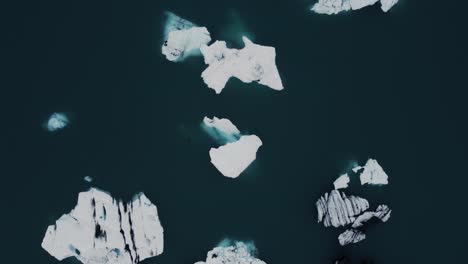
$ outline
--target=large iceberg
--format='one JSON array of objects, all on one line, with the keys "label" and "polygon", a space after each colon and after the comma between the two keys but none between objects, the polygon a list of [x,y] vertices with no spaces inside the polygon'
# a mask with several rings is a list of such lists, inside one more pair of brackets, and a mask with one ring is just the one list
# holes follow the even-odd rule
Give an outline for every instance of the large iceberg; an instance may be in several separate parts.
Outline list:
[{"label": "large iceberg", "polygon": [[191,55],[200,54],[200,47],[205,44],[209,43],[211,40],[210,34],[206,28],[207,27],[198,27],[191,22],[181,18],[172,13],[168,12],[167,15],[168,18],[166,23],[164,39],[165,38],[162,48],[162,52],[169,61],[179,61]]},{"label": "large iceberg", "polygon": [[351,224],[355,221],[356,217],[357,216],[369,208],[369,204],[367,200],[363,198],[356,196],[346,196],[345,192],[340,192],[336,190],[332,190],[329,196],[326,192],[316,203],[318,214],[318,221],[319,223],[323,221],[324,226],[328,227],[329,226],[337,227],[344,226]]},{"label": "large iceberg", "polygon": [[62,129],[66,127],[69,123],[70,122],[69,119],[65,113],[53,113],[49,118],[47,122],[44,124],[44,128],[50,132],[54,132]]},{"label": "large iceberg", "polygon": [[[337,14],[344,11],[357,10],[369,6],[373,5],[380,1],[378,0],[320,0],[310,9],[316,13],[330,15]],[[381,8],[385,13],[399,1],[397,0],[380,0],[381,3]]]},{"label": "large iceberg", "polygon": [[391,209],[386,205],[379,205],[375,211],[367,211],[357,217],[352,226],[352,228],[357,228],[363,226],[365,222],[369,221],[371,218],[375,217],[379,219],[383,222],[387,222],[391,215]]},{"label": "large iceberg", "polygon": [[352,243],[357,243],[365,239],[367,237],[366,236],[362,231],[355,229],[349,229],[339,235],[338,240],[339,240],[339,244],[342,246]]},{"label": "large iceberg", "polygon": [[207,117],[204,117],[202,124],[203,129],[214,139],[221,144],[229,143],[234,142],[240,139],[241,135],[240,131],[237,128],[229,119],[223,118],[220,119],[215,116],[211,119]]},{"label": "large iceberg", "polygon": [[92,187],[89,191],[79,193],[77,206],[68,214],[64,214],[56,221],[55,225],[50,225],[46,231],[42,246],[47,252],[59,260],[74,256],[83,263],[88,264],[134,264],[151,257],[157,256],[163,252],[163,228],[159,220],[156,206],[142,193],[137,194],[132,201],[125,203],[113,199],[110,194]]},{"label": "large iceberg", "polygon": [[361,185],[367,184],[376,185],[384,185],[388,184],[388,176],[383,169],[378,163],[375,159],[369,159],[363,167],[358,166],[352,170],[357,169],[356,171],[360,169],[364,169],[360,175],[360,179]]},{"label": "large iceberg", "polygon": [[255,44],[246,37],[241,38],[246,46],[242,49],[228,49],[225,41],[217,41],[209,46],[203,45],[201,48],[205,63],[209,65],[201,75],[205,83],[218,94],[222,91],[230,77],[235,77],[239,79],[243,82],[248,83],[255,81],[276,90],[283,90],[282,82],[275,62],[276,52],[274,47],[264,46]]},{"label": "large iceberg", "polygon": [[265,262],[252,256],[252,250],[245,243],[241,242],[237,242],[233,245],[224,247],[225,246],[219,246],[208,252],[206,261],[199,261],[194,264],[266,264]]},{"label": "large iceberg", "polygon": [[228,143],[218,148],[210,148],[209,154],[211,159],[211,163],[226,177],[235,178],[239,176],[256,158],[256,154],[260,146],[262,146],[262,142],[258,136],[254,135],[249,135],[243,136],[236,142]]},{"label": "large iceberg", "polygon": [[237,128],[229,119],[213,117],[213,120],[205,116],[202,123],[202,128],[214,139],[223,146],[216,148],[211,148],[209,152],[212,164],[226,177],[235,178],[239,176],[256,158],[256,154],[258,150],[263,143],[257,135],[241,135],[240,131]]}]

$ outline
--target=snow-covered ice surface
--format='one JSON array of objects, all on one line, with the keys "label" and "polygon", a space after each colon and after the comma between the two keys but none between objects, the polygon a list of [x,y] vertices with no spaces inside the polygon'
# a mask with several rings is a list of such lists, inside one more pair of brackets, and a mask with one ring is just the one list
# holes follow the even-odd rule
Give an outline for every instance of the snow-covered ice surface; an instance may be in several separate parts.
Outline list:
[{"label": "snow-covered ice surface", "polygon": [[219,246],[208,252],[206,260],[197,262],[194,264],[266,264],[265,262],[252,256],[252,249],[243,242],[237,242],[233,245],[229,246]]},{"label": "snow-covered ice surface", "polygon": [[[331,15],[340,13],[340,12],[352,10],[357,10],[369,6],[376,4],[379,0],[320,0],[310,9],[316,13]],[[380,0],[381,3],[381,8],[385,13],[396,4],[399,0]]]},{"label": "snow-covered ice surface", "polygon": [[45,129],[49,131],[50,132],[54,132],[62,129],[66,127],[69,123],[69,119],[65,113],[53,113],[49,118],[47,122],[44,125]]},{"label": "snow-covered ice surface", "polygon": [[217,41],[209,46],[203,45],[201,48],[205,63],[209,65],[201,75],[205,83],[218,94],[222,91],[230,77],[235,77],[246,83],[250,83],[254,81],[276,90],[283,90],[282,82],[275,62],[276,52],[274,47],[264,46],[255,44],[244,36],[242,39],[245,45],[244,49],[228,49],[225,41]]},{"label": "snow-covered ice surface", "polygon": [[256,154],[260,146],[262,146],[262,142],[258,136],[254,135],[249,135],[245,136],[241,136],[239,140],[235,142],[229,143],[218,148],[210,148],[209,154],[211,159],[211,163],[226,177],[235,178],[239,176],[256,158]]},{"label": "snow-covered ice surface", "polygon": [[78,202],[76,206],[69,214],[65,214],[56,221],[55,225],[50,225],[46,231],[42,246],[47,252],[59,260],[74,256],[83,263],[88,264],[134,264],[151,257],[157,256],[163,252],[163,228],[159,220],[156,206],[142,193],[137,194],[132,201],[125,203],[113,199],[110,194],[92,187],[89,191],[79,193]]},{"label": "snow-covered ice surface", "polygon": [[179,17],[173,13],[167,12],[167,20],[165,28],[164,42],[162,46],[162,52],[169,61],[179,61],[191,55],[200,55],[200,47],[205,44],[209,43],[211,40],[210,34],[205,27],[197,27],[196,25],[189,21]]},{"label": "snow-covered ice surface", "polygon": [[361,186],[362,185],[366,184],[377,185],[384,185],[388,184],[388,176],[384,171],[383,169],[378,163],[375,159],[369,159],[363,167],[358,167],[364,169],[360,175]]},{"label": "snow-covered ice surface", "polygon": [[347,188],[350,181],[348,174],[344,174],[342,175],[333,182],[335,183],[333,183],[336,190],[338,189],[342,189]]},{"label": "snow-covered ice surface", "polygon": [[349,229],[339,235],[338,240],[339,240],[339,244],[342,246],[353,243],[357,243],[365,239],[367,237],[366,236],[362,231],[355,229]]},{"label": "snow-covered ice surface", "polygon": [[336,227],[345,226],[351,224],[356,220],[356,216],[360,214],[369,208],[369,204],[367,200],[363,198],[356,196],[346,196],[346,194],[337,190],[332,190],[329,196],[326,192],[316,203],[318,214],[318,220],[319,224],[322,220],[325,227],[331,226]]},{"label": "snow-covered ice surface", "polygon": [[234,142],[240,139],[241,135],[240,131],[237,128],[229,119],[223,118],[220,119],[215,116],[211,119],[205,116],[202,123],[202,126],[206,133],[208,134],[220,144],[224,144]]}]

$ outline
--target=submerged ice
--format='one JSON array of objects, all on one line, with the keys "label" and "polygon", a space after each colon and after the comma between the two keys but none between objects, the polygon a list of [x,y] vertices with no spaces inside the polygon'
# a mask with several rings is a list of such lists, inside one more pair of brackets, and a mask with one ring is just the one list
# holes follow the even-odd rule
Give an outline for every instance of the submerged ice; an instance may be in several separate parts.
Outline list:
[{"label": "submerged ice", "polygon": [[[357,10],[369,6],[376,4],[379,0],[319,0],[311,9],[313,12],[321,14],[326,14],[328,15],[337,14],[344,11]],[[380,0],[382,11],[386,12],[398,2],[398,0]]]},{"label": "submerged ice", "polygon": [[53,113],[49,118],[45,125],[43,126],[50,132],[54,132],[62,129],[66,127],[69,123],[69,119],[65,113]]},{"label": "submerged ice", "polygon": [[228,49],[225,41],[217,41],[209,46],[202,45],[201,50],[204,60],[208,67],[201,75],[205,83],[218,94],[223,90],[227,82],[231,77],[235,77],[246,83],[250,83],[254,81],[267,86],[275,90],[283,90],[282,82],[275,62],[276,52],[274,47],[264,46],[255,44],[246,37],[241,38],[246,46],[242,49]]},{"label": "submerged ice", "polygon": [[219,246],[208,252],[206,260],[197,262],[194,264],[256,264],[266,264],[265,262],[252,256],[252,252],[255,251],[250,246],[242,242],[237,242],[233,245]]},{"label": "submerged ice", "polygon": [[61,216],[55,224],[48,227],[41,246],[51,255],[60,260],[73,256],[83,263],[88,264],[134,264],[151,257],[157,256],[163,252],[163,229],[159,220],[156,206],[142,193],[137,194],[132,201],[125,203],[115,200],[108,193],[91,187],[89,191],[79,193],[77,206],[69,213]]},{"label": "submerged ice", "polygon": [[162,52],[169,61],[179,61],[191,55],[200,54],[200,47],[205,44],[209,43],[211,40],[210,34],[205,27],[198,27],[191,22],[179,17],[172,13],[168,12],[167,15],[167,19],[164,36],[165,40],[162,48]]},{"label": "submerged ice", "polygon": [[217,148],[211,148],[209,152],[211,162],[225,177],[236,178],[256,159],[256,154],[258,150],[263,143],[257,135],[241,135],[240,131],[237,128],[229,119],[213,117],[213,120],[205,116],[202,123],[202,127],[205,131],[209,135],[218,142],[221,146]]}]

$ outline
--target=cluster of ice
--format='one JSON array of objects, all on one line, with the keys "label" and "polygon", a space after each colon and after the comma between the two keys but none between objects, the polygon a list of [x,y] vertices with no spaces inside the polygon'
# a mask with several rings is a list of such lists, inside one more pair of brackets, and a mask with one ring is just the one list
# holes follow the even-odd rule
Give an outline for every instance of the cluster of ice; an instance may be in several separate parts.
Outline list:
[{"label": "cluster of ice", "polygon": [[156,206],[142,193],[137,194],[132,201],[125,204],[121,201],[114,200],[110,194],[92,187],[89,191],[80,193],[76,207],[68,214],[62,215],[55,224],[48,227],[41,246],[50,254],[59,260],[74,256],[83,263],[88,264],[134,264],[151,257],[157,256],[163,252],[163,228],[159,220]]},{"label": "cluster of ice", "polygon": [[365,239],[367,237],[366,236],[362,231],[355,229],[349,229],[344,232],[340,234],[338,238],[340,245],[344,246],[345,245],[353,243],[357,243]]},{"label": "cluster of ice", "polygon": [[167,19],[164,36],[165,40],[162,48],[162,52],[169,61],[179,61],[191,55],[200,54],[200,47],[205,44],[209,43],[211,40],[210,34],[205,27],[197,27],[196,25],[189,21],[179,17],[173,13],[167,12]]},{"label": "cluster of ice", "polygon": [[199,261],[194,264],[266,264],[265,262],[252,256],[252,250],[245,243],[241,242],[237,242],[231,246],[219,246],[208,252],[206,261]]},{"label": "cluster of ice", "polygon": [[356,220],[356,216],[360,214],[369,208],[369,204],[366,199],[355,196],[351,196],[347,197],[344,193],[337,190],[332,190],[329,196],[326,192],[316,203],[317,208],[318,212],[318,221],[319,223],[323,221],[324,226],[327,227],[331,226],[336,227],[345,226],[351,224]]},{"label": "cluster of ice", "polygon": [[[388,176],[383,169],[375,159],[368,159],[364,166],[356,166],[351,169],[355,174],[360,172],[359,176],[360,178],[361,185],[367,184],[372,185],[388,185]],[[342,189],[347,188],[350,181],[349,175],[347,173],[342,175],[335,180],[333,184],[334,184],[335,189]]]},{"label": "cluster of ice", "polygon": [[256,154],[262,143],[259,137],[255,135],[241,135],[240,132],[234,124],[228,119],[220,119],[216,117],[212,118],[204,117],[202,125],[207,133],[219,142],[224,140],[226,144],[216,148],[211,148],[209,152],[212,164],[226,177],[235,178],[239,176],[256,158]]},{"label": "cluster of ice", "polygon": [[201,51],[204,57],[205,63],[209,65],[207,69],[201,75],[205,83],[218,94],[222,91],[230,77],[235,77],[246,83],[250,83],[254,81],[267,86],[275,90],[283,90],[282,82],[275,62],[276,52],[274,47],[264,46],[255,44],[244,36],[242,39],[245,45],[244,49],[228,49],[225,41],[217,41],[209,46],[205,45],[201,46]]},{"label": "cluster of ice", "polygon": [[[326,14],[328,15],[337,14],[344,11],[357,10],[369,6],[373,5],[380,1],[378,0],[320,0],[310,9],[313,11],[320,14]],[[399,0],[380,0],[381,5],[381,9],[386,12],[396,4]]]},{"label": "cluster of ice", "polygon": [[334,184],[335,190],[347,188],[350,181],[348,174],[344,174],[335,180],[333,184]]},{"label": "cluster of ice", "polygon": [[53,113],[49,118],[47,122],[44,125],[45,129],[49,131],[50,132],[54,132],[62,129],[66,127],[69,123],[69,119],[65,113]]}]

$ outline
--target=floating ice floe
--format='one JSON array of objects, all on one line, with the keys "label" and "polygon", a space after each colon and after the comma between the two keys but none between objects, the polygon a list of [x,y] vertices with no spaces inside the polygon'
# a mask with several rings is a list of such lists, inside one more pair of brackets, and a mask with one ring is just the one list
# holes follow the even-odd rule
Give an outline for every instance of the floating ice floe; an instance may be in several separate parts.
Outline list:
[{"label": "floating ice floe", "polygon": [[353,243],[357,243],[365,239],[367,237],[366,236],[362,231],[354,229],[349,229],[339,235],[338,240],[339,240],[339,244],[342,246]]},{"label": "floating ice floe", "polygon": [[191,55],[199,55],[201,46],[210,42],[211,40],[210,34],[206,28],[207,27],[198,27],[190,21],[181,18],[172,13],[167,12],[167,20],[165,28],[164,43],[162,47],[162,52],[169,61],[179,61]]},{"label": "floating ice floe", "polygon": [[209,152],[212,164],[226,177],[235,178],[239,176],[256,158],[256,154],[258,150],[263,143],[257,135],[242,135],[235,125],[228,119],[224,118],[220,119],[216,117],[212,119],[205,117],[202,124],[203,129],[219,143],[224,145],[217,148],[211,148]]},{"label": "floating ice floe", "polygon": [[49,118],[45,125],[44,124],[45,129],[49,131],[50,132],[54,132],[62,129],[66,127],[69,123],[69,119],[65,113],[53,113]]},{"label": "floating ice floe", "polygon": [[93,180],[94,179],[90,176],[85,176],[84,179],[86,182],[92,182]]},{"label": "floating ice floe", "polygon": [[[321,14],[326,14],[328,15],[337,14],[344,11],[357,10],[369,6],[373,5],[380,1],[378,0],[319,0],[311,9],[313,12]],[[386,12],[398,2],[398,0],[380,0],[381,5],[381,9]]]},{"label": "floating ice floe", "polygon": [[361,185],[367,184],[374,185],[384,185],[388,184],[388,176],[384,171],[383,169],[378,163],[375,159],[369,159],[363,167],[357,167],[359,171],[359,169],[364,169],[360,175],[360,179]]},{"label": "floating ice floe", "polygon": [[240,132],[234,124],[228,119],[224,118],[220,119],[215,116],[211,119],[207,117],[204,117],[202,125],[203,129],[214,139],[221,144],[230,143],[239,140],[241,136]]},{"label": "floating ice floe", "polygon": [[369,204],[366,199],[355,196],[351,196],[347,197],[345,193],[337,190],[332,190],[329,196],[326,192],[316,203],[318,214],[318,221],[319,223],[323,221],[324,226],[327,227],[331,226],[336,227],[345,226],[353,223],[357,216],[369,208]]},{"label": "floating ice floe", "polygon": [[357,228],[363,226],[364,223],[368,221],[372,218],[375,217],[379,219],[383,222],[387,222],[390,217],[391,213],[391,209],[386,205],[379,205],[376,210],[375,212],[370,211],[364,212],[364,213],[357,217],[352,226],[352,228]]},{"label": "floating ice floe", "polygon": [[338,189],[342,189],[347,188],[350,181],[348,174],[344,174],[342,175],[333,182],[335,183],[333,183],[336,190]]},{"label": "floating ice floe", "polygon": [[142,193],[137,194],[131,202],[125,203],[113,199],[110,194],[92,187],[89,191],[79,193],[78,202],[76,206],[69,214],[65,214],[52,225],[48,227],[41,246],[51,255],[60,260],[73,256],[85,264],[135,264],[145,259],[159,255],[163,252],[163,228],[159,220],[156,206]]},{"label": "floating ice floe", "polygon": [[199,261],[194,264],[266,264],[265,262],[252,256],[252,250],[245,243],[241,242],[237,242],[233,245],[224,247],[225,246],[219,246],[208,252],[206,261]]},{"label": "floating ice floe", "polygon": [[246,83],[250,83],[254,81],[267,86],[275,90],[283,90],[282,82],[275,62],[276,52],[274,47],[264,46],[255,44],[246,37],[242,37],[245,47],[242,49],[228,49],[225,41],[217,41],[209,46],[203,44],[201,48],[205,63],[209,65],[201,75],[205,83],[218,94],[222,91],[230,77],[235,77]]}]

